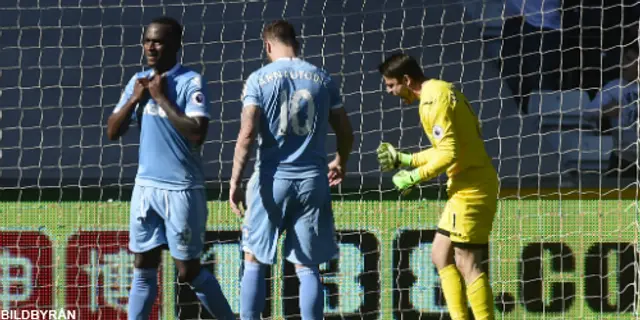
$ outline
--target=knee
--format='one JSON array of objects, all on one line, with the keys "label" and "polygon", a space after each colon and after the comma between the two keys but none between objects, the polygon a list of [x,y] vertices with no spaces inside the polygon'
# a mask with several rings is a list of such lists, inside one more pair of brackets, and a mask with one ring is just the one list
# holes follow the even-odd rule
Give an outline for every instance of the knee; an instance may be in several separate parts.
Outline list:
[{"label": "knee", "polygon": [[442,269],[449,265],[455,263],[451,252],[445,248],[434,246],[431,253],[431,260],[438,270]]},{"label": "knee", "polygon": [[468,250],[456,248],[455,253],[455,263],[457,268],[465,280],[466,283],[470,283],[474,280],[482,273],[481,266],[480,256],[471,250]]},{"label": "knee", "polygon": [[455,264],[457,268],[467,283],[472,273],[472,265],[471,261],[469,261],[467,256],[461,255],[463,256],[456,255],[455,262]]},{"label": "knee", "polygon": [[178,279],[180,283],[190,283],[197,277],[200,272],[200,271],[199,267],[198,269],[193,268],[193,269],[188,268],[185,270],[178,270]]},{"label": "knee", "polygon": [[177,262],[176,265],[178,281],[181,283],[190,283],[199,275],[201,267],[199,263],[195,263],[191,261],[187,262]]},{"label": "knee", "polygon": [[255,274],[260,278],[264,278],[265,276],[266,270],[265,266],[258,261],[254,259],[245,259],[243,265],[242,275],[243,277],[249,274],[255,275],[253,274]]},{"label": "knee", "polygon": [[161,249],[154,249],[147,252],[141,253],[136,253],[134,260],[134,267],[138,269],[156,269],[159,267],[161,255]]},{"label": "knee", "polygon": [[317,265],[309,266],[297,264],[295,265],[296,271],[296,273],[298,277],[308,275],[312,275],[319,278],[319,268]]},{"label": "knee", "polygon": [[250,253],[246,252],[244,254],[244,260],[247,262],[255,264],[260,264],[260,263],[254,255]]},{"label": "knee", "polygon": [[438,270],[445,268],[449,264],[446,257],[444,257],[440,254],[435,252],[432,252],[431,256],[431,260]]}]

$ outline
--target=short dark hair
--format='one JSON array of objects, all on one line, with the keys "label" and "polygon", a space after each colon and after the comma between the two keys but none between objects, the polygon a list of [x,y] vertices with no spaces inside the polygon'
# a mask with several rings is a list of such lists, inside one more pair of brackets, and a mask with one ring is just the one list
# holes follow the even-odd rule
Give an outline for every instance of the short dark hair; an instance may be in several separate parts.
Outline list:
[{"label": "short dark hair", "polygon": [[183,28],[181,24],[175,19],[171,17],[167,16],[162,16],[152,20],[150,24],[159,24],[167,26],[170,28],[170,35],[173,41],[180,47],[182,44],[182,40]]},{"label": "short dark hair", "polygon": [[263,40],[273,39],[293,48],[296,52],[299,47],[299,43],[296,38],[296,34],[295,29],[293,25],[287,21],[283,20],[277,20],[272,22],[265,27],[263,31]]},{"label": "short dark hair", "polygon": [[425,77],[422,68],[414,58],[404,53],[395,53],[387,58],[384,62],[379,65],[378,70],[384,76],[388,78],[393,78],[400,81],[406,74],[413,80],[421,80]]}]

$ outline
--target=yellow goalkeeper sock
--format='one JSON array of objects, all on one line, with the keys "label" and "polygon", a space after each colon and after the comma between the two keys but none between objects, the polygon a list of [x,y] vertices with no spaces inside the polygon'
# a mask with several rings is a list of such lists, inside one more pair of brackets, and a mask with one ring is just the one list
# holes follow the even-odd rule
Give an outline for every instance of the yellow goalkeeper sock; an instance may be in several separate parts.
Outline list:
[{"label": "yellow goalkeeper sock", "polygon": [[475,320],[494,320],[494,306],[492,290],[486,273],[480,273],[482,274],[467,287],[467,294]]},{"label": "yellow goalkeeper sock", "polygon": [[466,297],[464,290],[464,284],[461,276],[455,265],[451,264],[440,270],[439,271],[441,282],[441,287],[444,295],[451,319],[454,320],[465,320],[469,319]]}]

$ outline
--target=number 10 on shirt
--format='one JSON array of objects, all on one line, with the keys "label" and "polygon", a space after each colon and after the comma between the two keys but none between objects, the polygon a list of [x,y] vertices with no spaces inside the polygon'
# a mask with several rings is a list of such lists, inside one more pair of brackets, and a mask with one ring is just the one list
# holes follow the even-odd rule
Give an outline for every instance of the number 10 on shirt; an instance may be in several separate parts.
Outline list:
[{"label": "number 10 on shirt", "polygon": [[[293,93],[290,99],[287,91],[285,90],[281,91],[280,98],[281,103],[280,108],[280,123],[278,133],[279,136],[283,136],[287,134],[289,126],[290,125],[294,134],[300,136],[307,135],[311,130],[315,114],[315,107],[312,95],[310,91],[306,89],[300,89]],[[305,103],[306,105],[306,117],[303,124],[301,124],[300,114]]]}]

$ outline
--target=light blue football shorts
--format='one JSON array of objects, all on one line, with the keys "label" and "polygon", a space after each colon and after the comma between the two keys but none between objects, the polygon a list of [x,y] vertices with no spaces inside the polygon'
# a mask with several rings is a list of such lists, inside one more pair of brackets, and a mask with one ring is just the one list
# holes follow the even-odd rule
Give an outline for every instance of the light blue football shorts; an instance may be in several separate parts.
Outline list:
[{"label": "light blue football shorts", "polygon": [[184,261],[199,258],[203,249],[208,212],[206,201],[206,191],[202,189],[191,189],[175,191],[135,185],[132,196],[130,212],[130,234],[129,249],[135,253],[143,253],[163,245],[168,245],[172,257]]},{"label": "light blue football shorts", "polygon": [[283,256],[292,263],[304,265],[317,265],[328,261],[336,257],[338,253],[329,185],[327,177],[323,175],[305,179],[280,179],[255,173],[248,183],[246,196],[247,208],[242,229],[242,246],[244,251],[253,254],[259,262],[266,264],[275,264],[279,236],[286,231]]}]

